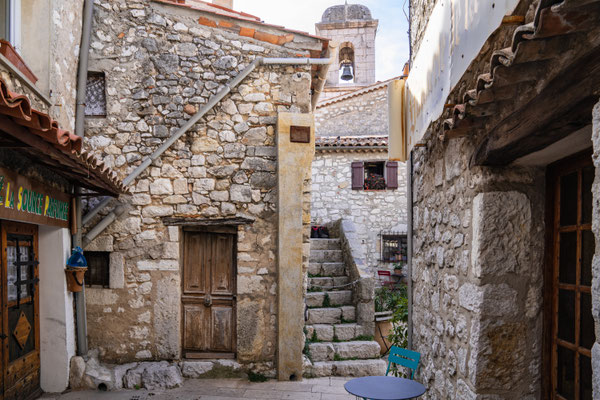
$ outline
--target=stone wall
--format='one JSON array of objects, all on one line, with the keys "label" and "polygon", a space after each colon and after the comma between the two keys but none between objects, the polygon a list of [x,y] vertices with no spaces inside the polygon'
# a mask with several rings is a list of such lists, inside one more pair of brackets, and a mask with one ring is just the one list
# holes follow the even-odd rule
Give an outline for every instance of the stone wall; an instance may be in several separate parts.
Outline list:
[{"label": "stone wall", "polygon": [[[258,68],[146,170],[133,185],[132,195],[120,197],[127,211],[86,249],[111,251],[121,260],[124,280],[120,287],[87,290],[89,346],[98,350],[101,361],[118,363],[156,359],[176,359],[180,357],[180,270],[181,232],[176,226],[164,226],[161,217],[171,216],[211,219],[243,215],[255,219],[252,224],[240,226],[238,233],[237,263],[237,356],[240,363],[259,362],[266,373],[274,375],[273,362],[277,344],[277,286],[276,249],[277,235],[276,146],[275,127],[278,112],[310,112],[310,76],[308,67],[271,66]],[[197,25],[198,12],[183,8],[162,6],[147,0],[123,2],[99,2],[94,22],[90,69],[105,71],[108,116],[104,119],[88,119],[86,129],[95,152],[124,176],[153,151],[231,78],[235,76],[255,57],[296,57],[297,51],[238,36],[223,30]]]},{"label": "stone wall", "polygon": [[595,322],[596,342],[592,347],[593,391],[595,397],[600,396],[600,288],[600,254],[597,252],[600,247],[600,163],[599,155],[600,147],[600,102],[595,105],[593,110],[592,121],[593,126],[592,135],[592,141],[594,153],[593,160],[596,171],[593,187],[593,197],[592,230],[595,237],[595,253],[592,262],[592,313]]},{"label": "stone wall", "polygon": [[373,135],[387,136],[388,132],[387,93],[387,86],[374,91],[331,103],[325,102],[318,107],[315,116],[315,122],[318,136],[350,136]]},{"label": "stone wall", "polygon": [[410,61],[412,62],[418,51],[430,16],[436,3],[439,0],[410,0],[410,38],[412,54],[411,55],[412,59]]},{"label": "stone wall", "polygon": [[468,168],[468,156],[473,152],[475,140],[459,139],[443,142],[433,138],[426,146],[414,149],[413,204],[413,251],[412,270],[413,292],[413,348],[422,355],[418,378],[429,388],[425,399],[447,398],[474,399],[484,393],[494,398],[513,399],[531,399],[540,397],[541,362],[544,211],[539,205],[544,203],[544,174],[542,169],[484,168],[478,167]]},{"label": "stone wall", "polygon": [[320,225],[341,219],[350,219],[356,227],[358,238],[367,246],[367,265],[373,272],[379,264],[380,252],[380,239],[379,234],[383,231],[397,231],[406,232],[407,217],[406,210],[407,203],[406,196],[406,167],[404,163],[398,163],[398,189],[381,191],[352,190],[351,181],[351,163],[355,161],[387,161],[387,152],[337,152],[331,153],[317,151],[312,168],[312,199],[311,216],[314,224]]}]

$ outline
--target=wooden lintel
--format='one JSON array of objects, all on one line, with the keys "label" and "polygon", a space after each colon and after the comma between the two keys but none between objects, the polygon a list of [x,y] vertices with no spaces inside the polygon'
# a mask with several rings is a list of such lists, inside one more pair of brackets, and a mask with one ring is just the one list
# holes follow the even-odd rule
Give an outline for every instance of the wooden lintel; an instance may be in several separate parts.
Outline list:
[{"label": "wooden lintel", "polygon": [[181,217],[163,217],[162,221],[164,225],[181,226],[185,227],[202,226],[208,227],[225,226],[234,226],[251,224],[255,222],[254,218],[240,216],[228,218],[219,218],[215,219],[192,216],[185,216]]},{"label": "wooden lintel", "polygon": [[586,55],[567,66],[532,99],[528,102],[519,106],[514,111],[495,125],[471,157],[471,165],[506,165],[520,157],[542,149],[587,124],[591,123],[592,109],[597,100],[596,91],[600,89],[600,51],[590,51]]}]

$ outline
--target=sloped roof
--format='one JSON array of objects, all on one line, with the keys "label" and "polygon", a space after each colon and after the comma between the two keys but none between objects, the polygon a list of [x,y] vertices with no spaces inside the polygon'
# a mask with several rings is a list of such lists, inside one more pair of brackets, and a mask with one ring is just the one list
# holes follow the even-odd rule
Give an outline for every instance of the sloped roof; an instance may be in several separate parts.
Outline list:
[{"label": "sloped roof", "polygon": [[[478,76],[475,85],[465,93],[462,103],[453,107],[451,117],[443,121],[444,137],[450,139],[479,131],[498,136],[521,129],[519,135],[524,136],[526,127],[518,127],[522,123],[509,119],[531,106],[539,106],[541,96],[549,85],[560,84],[561,77],[574,77],[576,72],[586,74],[575,67],[580,60],[597,58],[600,45],[600,0],[540,0],[534,19],[531,23],[522,25],[515,30],[510,47],[496,50],[491,57],[489,71]],[[539,126],[545,126],[558,109],[553,112],[546,112],[539,116]],[[473,159],[475,163],[482,162],[488,164],[501,163],[501,148],[493,150],[497,153],[494,161]],[[546,94],[545,101],[551,101]],[[506,137],[500,140],[507,141]]]},{"label": "sloped roof", "polygon": [[322,108],[332,104],[340,102],[348,99],[366,94],[375,91],[387,88],[388,84],[392,81],[400,79],[406,75],[402,75],[383,81],[377,82],[371,85],[352,91],[352,92],[326,99],[321,102],[317,105],[317,108]]},{"label": "sloped roof", "polygon": [[319,136],[321,137],[316,137],[315,142],[316,149],[322,151],[331,151],[366,150],[377,150],[382,151],[387,149],[388,143],[388,136]]},{"label": "sloped roof", "polygon": [[4,81],[0,78],[0,147],[17,148],[30,155],[35,162],[48,167],[72,182],[92,190],[115,195],[127,191],[115,172],[113,171],[94,155],[84,150],[82,138],[60,128],[57,122],[47,114],[33,109],[27,97],[11,92]]},{"label": "sloped roof", "polygon": [[[270,28],[317,39],[323,41],[329,41],[329,39],[324,37],[314,35],[304,31],[294,30],[278,25],[266,23],[256,16],[246,13],[230,9],[200,0],[153,0],[153,1],[201,11],[212,14],[218,17],[224,17],[236,19],[240,21],[248,22],[262,26],[266,28]],[[226,29],[231,31],[233,27],[231,25],[218,20],[201,20],[198,23],[209,26]],[[243,36],[249,36],[247,31],[243,31],[239,32],[239,26],[237,33]],[[269,40],[263,40],[259,34],[259,38],[252,36],[255,39],[269,42]]]}]

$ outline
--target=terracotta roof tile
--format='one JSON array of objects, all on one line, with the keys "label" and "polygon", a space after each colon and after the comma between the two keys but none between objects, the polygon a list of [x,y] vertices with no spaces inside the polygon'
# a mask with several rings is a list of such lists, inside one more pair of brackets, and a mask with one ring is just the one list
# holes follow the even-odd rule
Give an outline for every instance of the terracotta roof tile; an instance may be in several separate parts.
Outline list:
[{"label": "terracotta roof tile", "polygon": [[315,142],[315,146],[320,149],[329,149],[333,150],[341,148],[355,147],[357,148],[374,147],[384,149],[388,147],[388,136],[321,136],[316,138]]},{"label": "terracotta roof tile", "polygon": [[[83,186],[93,189],[97,189],[114,194],[124,193],[128,191],[118,177],[116,173],[106,166],[104,162],[82,148],[82,138],[60,128],[57,122],[52,119],[48,114],[33,109],[27,97],[11,92],[4,81],[0,78],[0,116],[6,116],[15,124],[24,129],[18,129],[19,134],[5,132],[13,137],[7,139],[24,142],[29,145],[24,149],[36,153],[42,163],[44,157],[55,167],[59,166],[71,180],[82,179]],[[25,132],[29,133],[34,136],[33,141],[21,134]]]},{"label": "terracotta roof tile", "polygon": [[[193,0],[182,3],[176,0],[152,0],[157,2],[169,4],[201,11],[219,16],[226,17],[249,22],[269,28],[280,30],[291,33],[298,34],[320,40],[330,41],[328,38],[317,36],[304,31],[302,31],[286,28],[284,26],[266,23],[256,16],[246,13],[230,9],[210,3],[199,0]],[[207,22],[206,26],[218,26],[220,21],[213,21],[209,19],[203,18],[203,21]],[[258,40],[263,40],[256,37],[253,37]],[[246,33],[242,36],[248,36]],[[266,32],[261,32],[262,34]]]},{"label": "terracotta roof tile", "polygon": [[513,34],[511,46],[494,51],[490,61],[489,72],[479,75],[473,89],[466,91],[463,97],[463,103],[454,106],[450,118],[443,121],[444,134],[442,138],[451,138],[463,136],[475,129],[489,129],[486,123],[499,116],[500,108],[497,103],[505,101],[508,107],[517,108],[516,98],[530,90],[534,96],[540,81],[549,78],[539,71],[547,71],[548,67],[544,63],[549,62],[558,67],[560,57],[568,54],[570,50],[569,41],[574,33],[595,30],[600,32],[600,0],[540,0],[533,22],[519,26]]}]

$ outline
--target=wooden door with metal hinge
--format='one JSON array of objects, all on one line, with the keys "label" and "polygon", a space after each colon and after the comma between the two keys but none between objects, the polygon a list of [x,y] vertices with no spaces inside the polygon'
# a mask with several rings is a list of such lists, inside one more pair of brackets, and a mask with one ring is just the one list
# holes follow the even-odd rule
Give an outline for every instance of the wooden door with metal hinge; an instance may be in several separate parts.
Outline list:
[{"label": "wooden door with metal hinge", "polygon": [[546,386],[550,393],[546,393],[545,398],[561,400],[592,400],[592,382],[591,349],[595,342],[594,321],[592,315],[591,290],[592,278],[592,259],[595,252],[595,240],[592,231],[592,186],[595,174],[595,169],[592,163],[591,150],[581,154],[561,161],[548,167],[547,191],[549,199],[547,210],[547,271],[545,281],[545,350],[544,359],[545,375],[549,375],[551,381]]},{"label": "wooden door with metal hinge", "polygon": [[23,400],[37,397],[41,393],[40,386],[40,351],[39,296],[38,233],[37,226],[25,224],[1,221],[0,226],[2,255],[1,259],[2,265],[2,330],[1,334],[2,352],[2,394],[4,400]]},{"label": "wooden door with metal hinge", "polygon": [[236,278],[236,237],[235,230],[222,229],[216,232],[184,231],[184,252],[182,290],[182,335],[183,355],[187,358],[234,358],[236,350]]}]

